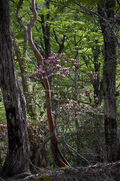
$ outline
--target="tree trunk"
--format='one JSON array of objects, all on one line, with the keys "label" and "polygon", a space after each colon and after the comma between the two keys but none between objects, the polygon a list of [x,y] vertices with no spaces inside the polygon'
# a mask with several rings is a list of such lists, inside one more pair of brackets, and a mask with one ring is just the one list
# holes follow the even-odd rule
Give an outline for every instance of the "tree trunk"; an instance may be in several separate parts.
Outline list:
[{"label": "tree trunk", "polygon": [[17,76],[15,66],[13,51],[12,44],[10,28],[10,18],[9,5],[9,1],[7,0],[1,0],[0,11],[0,85],[3,95],[7,121],[8,135],[8,150],[7,154],[3,168],[3,171],[6,176],[11,176],[19,173],[28,171],[29,169],[29,145],[27,129],[26,118],[26,107],[24,95],[22,93],[18,85]]},{"label": "tree trunk", "polygon": [[118,160],[120,158],[119,147],[118,127],[117,122],[117,115],[116,94],[116,60],[117,62],[116,49],[117,43],[115,31],[112,20],[114,21],[114,10],[110,9],[115,7],[115,0],[114,1],[110,0],[112,1],[108,1],[104,4],[99,4],[98,7],[98,12],[100,16],[100,23],[103,35],[104,41],[104,56],[103,75],[103,81],[104,101],[104,112],[105,132],[105,139],[106,143],[107,157],[109,162]]},{"label": "tree trunk", "polygon": [[23,52],[23,56],[21,55],[19,47],[16,41],[16,40],[13,30],[12,32],[13,44],[16,57],[17,57],[17,61],[18,61],[21,73],[22,82],[24,97],[25,95],[26,101],[27,113],[35,120],[37,119],[37,115],[35,109],[35,108],[32,103],[32,97],[30,91],[29,85],[28,83],[28,79],[26,75],[27,75],[26,57]]},{"label": "tree trunk", "polygon": [[[50,21],[50,15],[49,10],[48,13],[47,12],[46,17],[44,14],[40,15],[41,19],[41,23],[43,35],[44,41],[44,55],[47,60],[48,56],[49,58],[51,54],[51,49],[50,34],[50,26],[48,21]],[[45,3],[45,8],[47,8],[48,11],[49,9],[50,7],[49,8],[50,4],[49,0],[47,0]]]},{"label": "tree trunk", "polygon": [[28,34],[28,38],[30,46],[33,51],[36,58],[39,63],[39,65],[41,65],[44,71],[43,75],[42,73],[44,85],[45,86],[46,98],[47,115],[49,124],[50,131],[51,135],[53,133],[55,134],[51,137],[51,149],[56,162],[58,166],[63,167],[70,166],[68,162],[66,160],[62,155],[58,146],[57,138],[55,133],[54,133],[54,129],[55,127],[53,118],[52,114],[51,105],[51,94],[49,81],[47,75],[45,71],[44,63],[42,57],[42,56],[38,50],[33,42],[32,35],[32,29],[36,22],[37,18],[37,13],[35,7],[35,0],[32,0],[32,4],[31,8],[30,8],[33,14],[33,18],[29,24],[28,25],[28,31],[27,29]]},{"label": "tree trunk", "polygon": [[14,33],[12,30],[13,42],[14,50],[17,58],[17,62],[18,61],[21,73],[22,83],[23,88],[23,92],[25,96],[26,100],[27,112],[31,117],[32,118],[35,120],[37,119],[37,115],[35,109],[35,108],[32,103],[32,97],[30,91],[29,85],[28,83],[27,72],[26,60],[27,56],[27,28],[24,23],[20,14],[20,9],[22,8],[23,0],[19,0],[18,4],[17,5],[16,16],[19,24],[23,30],[24,31],[24,35],[23,50],[23,54],[21,54],[18,43],[16,42],[16,38]]}]

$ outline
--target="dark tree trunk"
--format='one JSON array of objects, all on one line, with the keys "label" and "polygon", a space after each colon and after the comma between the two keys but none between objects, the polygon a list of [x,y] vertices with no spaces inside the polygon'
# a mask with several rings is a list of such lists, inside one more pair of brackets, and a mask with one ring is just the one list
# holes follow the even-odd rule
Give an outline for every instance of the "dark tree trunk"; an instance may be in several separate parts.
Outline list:
[{"label": "dark tree trunk", "polygon": [[115,7],[115,0],[114,1],[110,0],[112,1],[108,1],[104,4],[99,4],[98,7],[98,12],[100,16],[100,23],[103,35],[104,41],[104,56],[103,75],[103,81],[104,101],[104,111],[105,131],[105,136],[107,153],[107,157],[109,162],[118,160],[120,158],[119,147],[119,143],[117,119],[117,115],[116,94],[116,63],[117,59],[116,52],[116,48],[117,44],[115,30],[113,26],[114,23],[112,21],[114,18],[114,11],[111,9]]},{"label": "dark tree trunk", "polygon": [[[51,54],[51,49],[50,34],[50,26],[48,21],[50,20],[50,16],[49,11],[46,16],[43,14],[39,17],[41,17],[41,23],[43,35],[44,41],[44,56],[47,60],[48,56],[49,58]],[[49,8],[50,4],[49,0],[45,2],[45,6],[48,10]]]},{"label": "dark tree trunk", "polygon": [[93,98],[96,98],[97,96],[98,100],[96,100],[94,99],[95,104],[99,104],[100,105],[102,101],[102,90],[98,89],[100,88],[100,65],[101,65],[98,61],[99,56],[100,52],[100,48],[98,44],[98,40],[94,41],[96,42],[96,46],[94,50],[93,48],[94,62],[94,68],[95,72],[97,75],[97,79],[94,79],[93,85],[94,89],[94,93],[95,97]]},{"label": "dark tree trunk", "polygon": [[29,145],[27,129],[26,118],[26,107],[24,95],[22,93],[18,85],[17,76],[15,66],[14,57],[13,53],[11,36],[10,25],[9,0],[1,0],[0,11],[0,85],[3,95],[7,121],[8,135],[8,150],[7,154],[3,168],[3,171],[6,176],[11,176],[19,173],[28,171],[29,169]]}]

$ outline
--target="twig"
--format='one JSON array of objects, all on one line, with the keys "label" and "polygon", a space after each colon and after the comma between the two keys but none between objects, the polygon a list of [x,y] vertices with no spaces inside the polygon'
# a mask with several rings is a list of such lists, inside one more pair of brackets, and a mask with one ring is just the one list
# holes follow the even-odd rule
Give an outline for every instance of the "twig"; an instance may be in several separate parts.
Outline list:
[{"label": "twig", "polygon": [[88,163],[86,164],[90,164],[90,162],[80,154],[73,148],[64,141],[67,147],[74,151],[80,158],[86,162]]}]

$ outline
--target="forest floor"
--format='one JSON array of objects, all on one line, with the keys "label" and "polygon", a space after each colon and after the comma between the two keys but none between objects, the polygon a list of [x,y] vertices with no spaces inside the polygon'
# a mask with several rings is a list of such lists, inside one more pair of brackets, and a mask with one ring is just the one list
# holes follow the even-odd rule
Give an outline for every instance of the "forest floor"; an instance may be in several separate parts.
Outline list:
[{"label": "forest floor", "polygon": [[[99,163],[95,165],[91,165],[87,167],[79,167],[75,168],[71,167],[67,168],[57,168],[51,169],[47,168],[45,169],[41,169],[35,174],[31,174],[33,175],[26,173],[22,174],[19,174],[11,178],[4,179],[0,178],[0,181],[120,181],[120,160],[119,162],[109,163]],[[26,174],[26,176],[24,175]]]}]

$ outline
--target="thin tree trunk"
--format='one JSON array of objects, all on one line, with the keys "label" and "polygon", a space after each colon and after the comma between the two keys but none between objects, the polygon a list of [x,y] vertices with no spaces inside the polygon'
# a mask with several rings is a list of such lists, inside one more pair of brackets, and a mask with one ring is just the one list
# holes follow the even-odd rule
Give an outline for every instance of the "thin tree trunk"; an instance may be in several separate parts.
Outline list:
[{"label": "thin tree trunk", "polygon": [[7,154],[3,168],[3,171],[6,176],[11,176],[19,173],[28,171],[29,169],[29,145],[27,129],[26,116],[26,107],[24,95],[22,93],[18,85],[16,69],[15,70],[14,54],[13,56],[12,42],[10,28],[10,18],[9,5],[9,1],[7,0],[3,0],[1,1],[0,10],[0,20],[1,18],[0,25],[0,85],[3,95],[7,121],[8,135],[8,150]]},{"label": "thin tree trunk", "polygon": [[[32,4],[31,8],[30,8],[33,14],[33,18],[31,22],[28,25],[28,38],[30,46],[34,53],[36,58],[39,63],[39,65],[42,65],[45,72],[45,70],[44,65],[41,54],[40,53],[33,42],[32,35],[32,29],[36,22],[37,18],[37,13],[35,7],[35,0],[32,0]],[[46,100],[47,114],[49,125],[51,135],[54,131],[54,127],[55,127],[53,118],[52,114],[51,105],[51,97],[50,86],[48,78],[46,73],[43,73],[43,78],[46,94]],[[55,132],[51,139],[51,149],[57,165],[61,167],[63,167],[70,166],[68,162],[66,160],[62,155],[59,149],[57,139]]]},{"label": "thin tree trunk", "polygon": [[19,0],[18,4],[17,5],[16,15],[18,22],[23,30],[24,31],[24,35],[23,50],[23,54],[21,54],[18,43],[16,41],[15,35],[13,31],[12,30],[13,42],[14,48],[18,63],[19,63],[21,74],[23,90],[24,96],[25,94],[27,108],[27,112],[31,117],[32,118],[35,120],[37,119],[37,114],[36,116],[35,108],[32,103],[32,99],[29,86],[27,76],[26,77],[27,73],[26,59],[27,57],[27,28],[24,23],[21,16],[20,15],[20,8],[22,7],[23,1],[24,0]]},{"label": "thin tree trunk", "polygon": [[26,61],[26,57],[24,57],[24,53],[23,52],[23,56],[21,55],[20,50],[15,38],[14,32],[12,32],[13,42],[14,49],[17,59],[18,62],[20,67],[22,82],[23,90],[24,96],[25,94],[26,102],[27,112],[31,117],[32,118],[35,120],[37,119],[37,115],[35,111],[35,109],[32,103],[32,99],[29,87],[27,76],[27,70]]},{"label": "thin tree trunk", "polygon": [[111,21],[114,17],[114,10],[110,9],[115,7],[115,0],[113,1],[108,1],[104,4],[99,4],[98,7],[98,12],[100,16],[100,23],[103,35],[104,41],[104,56],[103,75],[103,81],[104,101],[104,112],[105,132],[105,139],[106,143],[107,157],[109,162],[118,160],[120,157],[118,130],[117,115],[116,95],[116,65],[117,59],[116,52],[117,42],[116,37],[115,30],[113,26],[113,22]]}]

